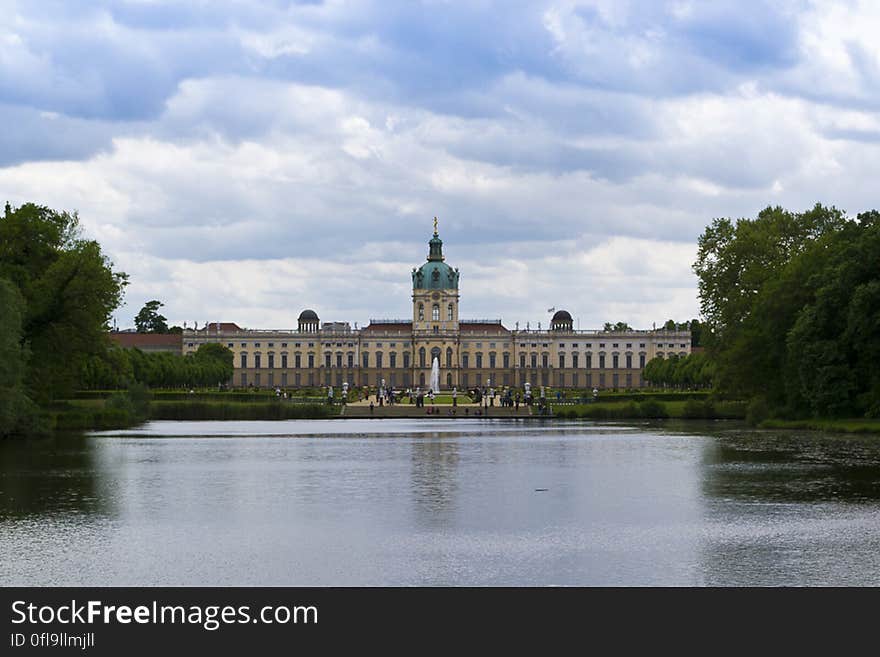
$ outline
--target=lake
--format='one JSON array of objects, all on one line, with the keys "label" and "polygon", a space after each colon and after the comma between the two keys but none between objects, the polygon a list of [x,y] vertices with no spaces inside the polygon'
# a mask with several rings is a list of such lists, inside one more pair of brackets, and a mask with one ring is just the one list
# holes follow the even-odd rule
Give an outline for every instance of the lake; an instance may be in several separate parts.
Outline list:
[{"label": "lake", "polygon": [[0,585],[140,586],[149,585],[478,585],[880,585],[880,439],[811,433],[758,431],[727,422],[592,423],[427,418],[414,420],[337,420],[262,422],[152,422],[138,429],[0,443]]}]

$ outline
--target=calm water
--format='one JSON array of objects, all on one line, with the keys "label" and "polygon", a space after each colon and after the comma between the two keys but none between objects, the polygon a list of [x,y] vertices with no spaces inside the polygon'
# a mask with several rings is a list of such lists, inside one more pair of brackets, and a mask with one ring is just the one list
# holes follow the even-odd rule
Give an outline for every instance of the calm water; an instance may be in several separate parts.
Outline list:
[{"label": "calm water", "polygon": [[0,442],[0,585],[880,585],[880,439],[808,434],[757,432],[722,423],[621,425],[511,423],[497,420],[419,420],[258,422],[154,422],[138,430],[25,442]]}]

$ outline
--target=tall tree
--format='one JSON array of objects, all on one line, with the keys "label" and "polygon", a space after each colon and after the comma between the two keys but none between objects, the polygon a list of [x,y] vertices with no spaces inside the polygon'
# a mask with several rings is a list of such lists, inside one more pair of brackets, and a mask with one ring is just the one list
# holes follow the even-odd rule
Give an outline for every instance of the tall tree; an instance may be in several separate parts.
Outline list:
[{"label": "tall tree", "polygon": [[144,306],[138,313],[134,321],[138,333],[156,333],[165,334],[169,333],[169,329],[166,317],[160,314],[159,310],[164,304],[157,300],[152,300],[147,302]]},{"label": "tall tree", "polygon": [[[701,310],[705,320],[703,337],[711,337],[709,346],[716,360],[716,383],[723,391],[746,396],[762,396],[780,405],[785,403],[785,345],[786,335],[797,313],[810,298],[814,289],[812,267],[823,258],[822,249],[815,246],[822,240],[830,239],[847,225],[847,221],[840,210],[817,205],[804,213],[793,213],[778,207],[765,209],[754,219],[742,219],[734,223],[729,219],[715,219],[699,239],[697,260],[693,267],[698,277]],[[809,251],[812,257],[800,257]]]},{"label": "tall tree", "polygon": [[39,401],[46,401],[69,392],[75,387],[85,359],[106,350],[108,343],[106,336],[110,314],[120,303],[127,277],[124,273],[116,272],[96,241],[83,239],[77,213],[59,212],[46,207],[28,203],[14,209],[8,205],[0,222],[0,276],[8,279],[17,287],[25,302],[21,339],[30,346],[31,356],[25,380],[34,398]]},{"label": "tall tree", "polygon": [[27,349],[22,344],[21,340],[24,311],[24,301],[16,286],[4,279],[0,279],[0,307],[3,311],[0,315],[0,437],[26,431],[37,417],[37,410],[24,391],[23,382],[25,373]]}]

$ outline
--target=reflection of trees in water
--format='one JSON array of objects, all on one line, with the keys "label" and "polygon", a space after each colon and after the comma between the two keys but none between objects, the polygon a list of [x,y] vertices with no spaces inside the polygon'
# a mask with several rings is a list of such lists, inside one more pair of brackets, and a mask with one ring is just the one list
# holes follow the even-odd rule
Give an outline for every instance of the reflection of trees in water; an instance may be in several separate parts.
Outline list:
[{"label": "reflection of trees in water", "polygon": [[417,439],[412,442],[411,473],[411,493],[418,520],[427,525],[441,524],[455,509],[455,499],[458,487],[458,467],[459,457],[456,436],[451,434],[436,435]]},{"label": "reflection of trees in water", "polygon": [[85,436],[63,435],[42,439],[0,441],[0,517],[15,517],[59,513],[77,513],[94,514],[107,512],[108,500],[100,491],[93,447]]},{"label": "reflection of trees in water", "polygon": [[703,492],[709,498],[732,498],[751,501],[792,502],[858,502],[880,500],[880,441],[865,437],[787,432],[743,431],[717,437],[712,446],[703,451]]},{"label": "reflection of trees in water", "polygon": [[866,559],[872,548],[876,502],[880,497],[880,444],[869,438],[804,433],[741,430],[718,433],[705,442],[700,466],[704,522],[701,533],[700,559],[695,575],[697,583],[709,585],[832,585],[871,583],[871,567]]}]

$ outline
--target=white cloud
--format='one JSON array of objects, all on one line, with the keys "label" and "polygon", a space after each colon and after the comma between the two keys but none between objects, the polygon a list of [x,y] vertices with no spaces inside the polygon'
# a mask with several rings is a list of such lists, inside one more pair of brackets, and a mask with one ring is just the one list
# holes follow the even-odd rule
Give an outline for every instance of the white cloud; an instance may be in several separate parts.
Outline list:
[{"label": "white cloud", "polygon": [[[323,319],[356,321],[409,314],[409,269],[423,260],[432,217],[438,214],[450,263],[462,270],[462,315],[538,323],[549,306],[565,307],[587,328],[619,320],[638,326],[697,315],[696,282],[690,270],[697,236],[714,216],[751,216],[770,203],[801,210],[819,201],[857,212],[875,205],[873,172],[880,168],[880,114],[877,110],[878,11],[870,4],[765,7],[760,2],[749,16],[738,16],[735,5],[690,3],[555,2],[538,9],[531,3],[511,4],[503,17],[482,3],[476,11],[443,4],[397,13],[366,3],[293,6],[220,3],[208,14],[172,5],[101,4],[93,11],[52,21],[21,2],[0,37],[0,106],[12,119],[34,113],[15,140],[0,138],[9,165],[0,169],[0,195],[14,203],[32,201],[80,212],[86,229],[133,278],[120,321],[127,325],[145,300],[160,298],[171,321],[233,321],[253,327],[292,327],[302,307],[316,307]],[[777,48],[767,29],[787,25]]]}]

